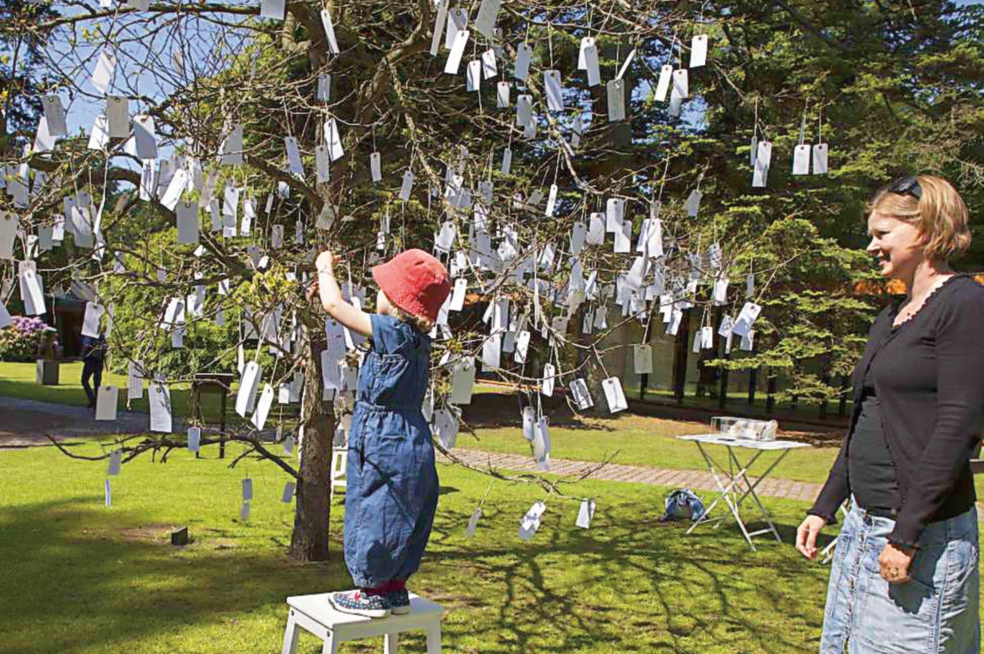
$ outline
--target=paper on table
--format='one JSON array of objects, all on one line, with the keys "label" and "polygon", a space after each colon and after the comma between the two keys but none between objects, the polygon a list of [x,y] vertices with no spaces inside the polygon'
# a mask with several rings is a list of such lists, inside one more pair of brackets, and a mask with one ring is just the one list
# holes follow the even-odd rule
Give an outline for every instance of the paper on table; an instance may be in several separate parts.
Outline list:
[{"label": "paper on table", "polygon": [[150,410],[150,430],[155,432],[172,433],[172,424],[171,401],[169,388],[160,382],[155,381],[150,383],[148,391]]},{"label": "paper on table", "polygon": [[100,421],[115,421],[117,418],[118,387],[107,385],[98,387],[97,394],[95,420]]}]

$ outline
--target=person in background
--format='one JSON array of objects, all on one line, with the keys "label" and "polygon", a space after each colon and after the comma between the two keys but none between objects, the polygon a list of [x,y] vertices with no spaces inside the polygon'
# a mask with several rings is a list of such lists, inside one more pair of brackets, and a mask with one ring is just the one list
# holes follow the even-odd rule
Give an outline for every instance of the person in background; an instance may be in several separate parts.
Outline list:
[{"label": "person in background", "polygon": [[[82,347],[83,368],[81,382],[88,398],[88,408],[94,408],[96,404],[96,392],[101,385],[107,344],[104,334],[100,334],[97,338],[83,336]],[[90,379],[95,382],[95,391],[90,384]]]},{"label": "person in background", "polygon": [[816,537],[823,526],[834,522],[840,505],[850,497],[852,505],[839,534],[830,572],[820,650],[824,654],[852,653],[975,654],[980,653],[980,614],[979,531],[973,475],[969,463],[979,442],[984,397],[984,288],[969,276],[955,273],[949,263],[970,246],[969,212],[956,190],[944,179],[926,175],[903,178],[878,192],[871,204],[868,220],[869,251],[884,277],[904,281],[907,295],[883,309],[871,328],[866,348],[853,376],[854,407],[849,430],[823,489],[797,532],[796,549],[809,559],[817,557]]}]

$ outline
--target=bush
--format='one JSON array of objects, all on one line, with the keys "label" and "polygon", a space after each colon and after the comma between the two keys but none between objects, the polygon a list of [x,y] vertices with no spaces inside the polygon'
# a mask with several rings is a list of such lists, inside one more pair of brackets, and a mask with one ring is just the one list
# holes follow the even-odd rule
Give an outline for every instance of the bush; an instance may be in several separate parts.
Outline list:
[{"label": "bush", "polygon": [[37,349],[45,330],[49,327],[44,321],[36,317],[12,317],[12,325],[8,328],[0,330],[0,361],[17,362],[34,362],[37,357]]}]

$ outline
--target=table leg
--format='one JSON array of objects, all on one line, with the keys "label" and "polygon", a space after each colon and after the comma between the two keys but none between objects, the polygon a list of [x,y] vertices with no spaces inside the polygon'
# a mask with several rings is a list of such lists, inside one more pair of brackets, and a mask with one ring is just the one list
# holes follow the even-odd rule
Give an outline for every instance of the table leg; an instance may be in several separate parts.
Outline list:
[{"label": "table leg", "polygon": [[384,634],[384,654],[398,654],[398,642],[399,638],[398,633]]},{"label": "table leg", "polygon": [[324,641],[322,649],[322,654],[337,654],[338,652],[339,641],[335,636],[333,632],[329,632]]},{"label": "table leg", "polygon": [[[780,534],[774,524],[771,520],[771,516],[762,504],[755,490],[758,486],[786,456],[790,450],[783,450],[780,455],[762,474],[758,476],[754,483],[750,483],[746,474],[741,474],[741,479],[744,483],[747,489],[738,501],[739,505],[750,495],[757,506],[763,518],[766,522],[768,526],[768,530],[772,532],[778,543],[782,542]],[[746,471],[750,467],[754,459],[745,467]]]},{"label": "table leg", "polygon": [[427,654],[441,654],[442,649],[441,640],[441,627],[439,623],[436,626],[428,628],[426,632],[426,636]]}]

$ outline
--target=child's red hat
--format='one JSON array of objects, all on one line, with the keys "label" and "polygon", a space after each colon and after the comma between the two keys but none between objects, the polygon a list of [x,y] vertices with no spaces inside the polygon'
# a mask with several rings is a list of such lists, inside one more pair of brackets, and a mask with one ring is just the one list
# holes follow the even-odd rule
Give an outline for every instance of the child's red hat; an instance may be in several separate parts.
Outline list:
[{"label": "child's red hat", "polygon": [[405,312],[436,322],[439,311],[450,291],[449,277],[445,266],[433,256],[419,249],[410,249],[396,256],[386,263],[372,268],[373,278],[392,303]]}]

